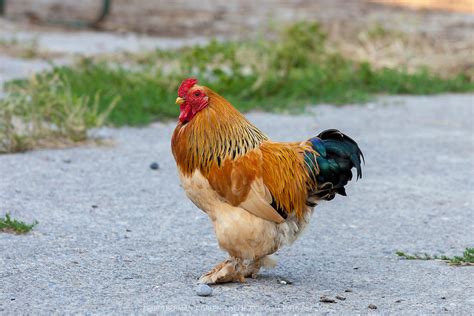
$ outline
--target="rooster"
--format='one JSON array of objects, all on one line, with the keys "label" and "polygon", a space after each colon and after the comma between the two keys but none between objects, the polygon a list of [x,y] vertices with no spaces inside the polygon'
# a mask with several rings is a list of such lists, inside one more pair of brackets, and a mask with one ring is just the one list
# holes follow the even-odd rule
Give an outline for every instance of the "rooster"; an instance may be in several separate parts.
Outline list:
[{"label": "rooster", "polygon": [[364,157],[356,142],[336,129],[325,130],[317,136],[301,142],[274,142],[253,125],[224,98],[207,87],[198,85],[195,78],[187,78],[180,84],[176,101],[180,108],[179,120],[173,134],[171,144],[181,183],[189,199],[207,214],[212,222],[219,245],[230,257],[199,278],[200,283],[212,284],[237,281],[243,282],[247,276],[255,278],[261,267],[272,267],[276,262],[269,256],[284,246],[294,242],[308,223],[316,203],[321,200],[332,200],[336,194],[346,195],[344,187],[352,177],[352,168],[356,168],[358,180],[361,176],[361,161]]}]

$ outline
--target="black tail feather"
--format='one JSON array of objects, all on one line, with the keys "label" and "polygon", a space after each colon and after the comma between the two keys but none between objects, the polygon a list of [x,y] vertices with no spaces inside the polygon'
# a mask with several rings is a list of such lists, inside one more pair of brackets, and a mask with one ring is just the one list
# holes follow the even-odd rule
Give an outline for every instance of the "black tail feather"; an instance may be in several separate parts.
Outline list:
[{"label": "black tail feather", "polygon": [[[346,197],[346,192],[344,187],[352,178],[352,168],[356,168],[357,175],[356,179],[362,178],[361,162],[365,162],[364,156],[356,142],[350,137],[335,129],[329,129],[324,131],[317,136],[310,139],[313,149],[318,153],[317,157],[308,153],[305,156],[306,165],[310,170],[310,174],[317,183],[318,186],[316,191],[310,194],[320,199],[331,200],[337,193]],[[316,175],[315,168],[320,169]]]}]

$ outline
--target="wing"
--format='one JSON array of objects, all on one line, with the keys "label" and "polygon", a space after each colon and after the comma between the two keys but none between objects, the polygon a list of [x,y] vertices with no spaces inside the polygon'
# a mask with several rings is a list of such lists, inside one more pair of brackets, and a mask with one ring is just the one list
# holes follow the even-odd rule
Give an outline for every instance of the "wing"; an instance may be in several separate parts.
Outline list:
[{"label": "wing", "polygon": [[286,213],[281,213],[276,209],[272,206],[273,197],[268,189],[263,182],[262,178],[257,178],[251,183],[249,191],[247,197],[238,205],[251,213],[257,216],[273,222],[280,223],[284,222],[286,218]]},{"label": "wing", "polygon": [[226,159],[219,165],[215,164],[209,171],[208,178],[211,187],[224,199],[232,205],[241,207],[253,214],[264,219],[278,223],[284,222],[288,214],[295,212],[300,216],[306,206],[308,173],[305,167],[303,155],[304,149],[298,144],[263,142],[260,147],[233,159]]}]

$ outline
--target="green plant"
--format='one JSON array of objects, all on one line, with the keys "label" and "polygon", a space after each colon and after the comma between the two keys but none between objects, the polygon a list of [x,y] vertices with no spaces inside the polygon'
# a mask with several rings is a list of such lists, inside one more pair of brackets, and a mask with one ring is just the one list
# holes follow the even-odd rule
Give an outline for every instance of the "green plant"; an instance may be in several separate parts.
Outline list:
[{"label": "green plant", "polygon": [[474,248],[466,248],[462,256],[449,257],[442,255],[443,256],[424,254],[406,254],[405,252],[397,251],[396,255],[403,258],[407,260],[439,260],[447,262],[449,265],[462,266],[470,265],[474,265]]},{"label": "green plant", "polygon": [[454,265],[474,265],[474,248],[466,248],[462,256],[455,256],[449,259],[449,264]]},{"label": "green plant", "polygon": [[32,228],[38,224],[39,223],[35,221],[35,222],[31,224],[27,224],[22,221],[16,220],[17,219],[12,219],[9,213],[6,213],[5,217],[0,217],[0,231],[3,232],[19,234],[25,234],[29,232]]}]

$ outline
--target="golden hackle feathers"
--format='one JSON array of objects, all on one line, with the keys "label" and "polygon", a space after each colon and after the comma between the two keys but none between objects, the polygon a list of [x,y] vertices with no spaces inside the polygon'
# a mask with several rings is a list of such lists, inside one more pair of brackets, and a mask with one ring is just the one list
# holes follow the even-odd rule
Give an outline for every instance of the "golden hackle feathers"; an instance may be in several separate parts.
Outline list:
[{"label": "golden hackle feathers", "polygon": [[199,87],[204,89],[209,98],[209,105],[201,111],[189,122],[185,124],[178,123],[172,138],[172,146],[174,155],[181,172],[189,175],[197,168],[206,176],[209,172],[212,165],[217,164],[219,167],[225,159],[235,159],[256,148],[267,138],[261,131],[254,126],[242,115],[226,100],[213,91],[206,87]]}]

